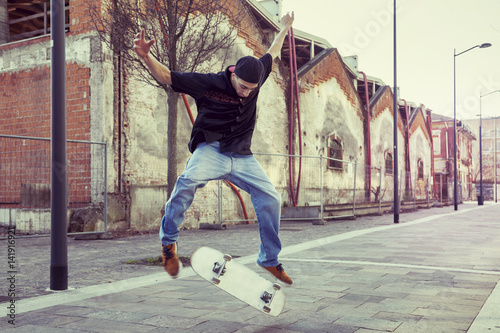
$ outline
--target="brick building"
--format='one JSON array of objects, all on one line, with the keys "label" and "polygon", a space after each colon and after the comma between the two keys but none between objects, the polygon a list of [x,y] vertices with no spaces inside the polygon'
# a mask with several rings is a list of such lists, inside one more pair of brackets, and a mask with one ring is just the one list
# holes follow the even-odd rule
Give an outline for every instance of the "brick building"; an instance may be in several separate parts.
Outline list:
[{"label": "brick building", "polygon": [[[439,200],[452,202],[453,198],[454,164],[454,122],[453,118],[435,114],[432,121],[432,131],[434,146],[434,154],[435,184],[437,184],[439,189]],[[472,184],[474,176],[472,167],[473,163],[472,144],[476,137],[470,126],[457,119],[457,163],[458,197],[459,201],[475,199],[475,192]]]},{"label": "brick building", "polygon": [[[482,117],[482,146],[483,192],[484,200],[495,200],[495,183],[497,184],[496,199],[498,200],[500,175],[500,119],[496,118]],[[472,145],[473,165],[473,182],[475,185],[477,191],[479,191],[480,181],[480,165],[479,142],[478,138]],[[463,120],[479,138],[479,128],[480,123],[479,119]]]},{"label": "brick building", "polygon": [[[263,154],[283,154],[279,156],[262,155],[258,157],[282,196],[284,206],[292,205],[288,172],[292,167],[292,179],[298,175],[298,164],[290,166],[288,155],[291,145],[297,154],[300,141],[303,155],[332,157],[323,171],[324,202],[331,205],[358,202],[393,201],[393,162],[396,157],[405,178],[401,188],[409,196],[424,196],[422,183],[432,171],[432,139],[428,127],[429,112],[422,106],[404,106],[401,99],[398,110],[398,156],[393,156],[393,91],[379,79],[368,76],[358,70],[355,57],[343,58],[326,40],[295,30],[295,43],[300,91],[299,95],[302,117],[302,130],[298,131],[297,116],[290,117],[289,64],[290,46],[287,41],[259,98],[257,126],[253,137],[252,151]],[[77,209],[90,207],[98,211],[106,198],[108,227],[121,226],[138,229],[157,229],[161,210],[166,200],[167,162],[167,97],[164,90],[147,85],[117,61],[111,50],[107,49],[92,26],[85,1],[69,0],[66,12],[67,138],[74,141],[68,143],[69,216],[71,221]],[[26,137],[50,138],[50,43],[46,21],[48,3],[33,2],[30,13],[20,2],[0,0],[0,117],[11,120],[0,124],[0,135],[17,137],[11,138],[0,137],[2,172],[0,179],[0,194],[0,223],[16,223],[19,229],[28,232],[47,232],[48,201],[39,199],[49,192],[50,145],[47,141],[33,140]],[[278,18],[281,14],[280,1],[245,0],[244,5],[247,12],[245,29],[238,32],[238,38],[231,51],[231,58],[217,63],[219,69],[245,55],[260,56],[266,51],[279,28]],[[226,187],[215,182],[200,190],[186,216],[185,227],[196,228],[202,223],[213,223],[219,219],[241,221],[243,208],[238,198]],[[177,102],[180,110],[177,126],[178,169],[182,170],[190,155],[186,148],[192,126],[181,99]],[[301,206],[315,205],[320,200],[318,180],[319,169],[305,169],[297,204]],[[248,194],[241,193],[250,219],[255,219]],[[29,20],[36,20],[28,30],[19,25]],[[304,159],[304,169],[319,159]],[[196,112],[194,102],[188,97],[188,104]],[[105,156],[102,143],[106,143],[107,151]],[[105,191],[104,174],[107,182]]]}]

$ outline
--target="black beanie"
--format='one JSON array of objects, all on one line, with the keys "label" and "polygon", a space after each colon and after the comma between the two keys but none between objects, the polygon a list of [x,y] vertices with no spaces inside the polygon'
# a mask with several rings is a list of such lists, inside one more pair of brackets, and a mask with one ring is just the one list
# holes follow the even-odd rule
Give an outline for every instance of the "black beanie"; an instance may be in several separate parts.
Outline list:
[{"label": "black beanie", "polygon": [[256,58],[252,56],[247,56],[240,58],[237,62],[235,67],[234,72],[237,76],[246,82],[256,84],[260,82],[261,77],[264,70],[262,63]]}]

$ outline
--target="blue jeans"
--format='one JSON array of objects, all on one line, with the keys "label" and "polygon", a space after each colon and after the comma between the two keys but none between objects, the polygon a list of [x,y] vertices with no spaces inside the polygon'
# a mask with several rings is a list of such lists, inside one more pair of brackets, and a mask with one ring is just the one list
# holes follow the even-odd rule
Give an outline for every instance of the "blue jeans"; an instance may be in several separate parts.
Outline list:
[{"label": "blue jeans", "polygon": [[281,244],[278,234],[280,222],[281,202],[281,197],[272,184],[269,178],[259,163],[253,155],[242,155],[235,153],[221,153],[219,141],[210,143],[200,143],[187,163],[184,171],[178,179],[170,198],[166,204],[159,235],[163,245],[169,245],[176,242],[179,236],[179,225],[183,222],[186,211],[192,203],[196,190],[206,185],[210,180],[225,179],[247,192],[251,195],[251,200],[255,210],[258,222],[261,243],[257,261],[259,265],[268,267],[279,265],[278,254],[281,250]]}]

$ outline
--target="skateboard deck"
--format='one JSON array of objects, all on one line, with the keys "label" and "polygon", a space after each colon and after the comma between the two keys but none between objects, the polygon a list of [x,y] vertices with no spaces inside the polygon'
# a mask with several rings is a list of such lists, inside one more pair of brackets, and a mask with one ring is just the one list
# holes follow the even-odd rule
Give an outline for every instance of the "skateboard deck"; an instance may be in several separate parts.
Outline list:
[{"label": "skateboard deck", "polygon": [[283,310],[285,303],[285,296],[279,284],[270,282],[249,268],[233,260],[230,255],[224,254],[214,249],[206,247],[201,247],[194,251],[191,257],[191,265],[193,269],[199,276],[223,290],[258,310],[272,316],[278,316]]}]

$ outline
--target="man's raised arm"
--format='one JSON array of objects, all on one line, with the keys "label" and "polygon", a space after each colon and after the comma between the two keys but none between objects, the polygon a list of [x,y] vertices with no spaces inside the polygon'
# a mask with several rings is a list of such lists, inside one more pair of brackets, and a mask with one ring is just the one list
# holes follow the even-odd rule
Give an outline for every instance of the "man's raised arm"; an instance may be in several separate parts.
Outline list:
[{"label": "man's raised arm", "polygon": [[154,40],[145,41],[145,33],[144,29],[137,34],[134,40],[134,45],[133,49],[144,61],[150,71],[157,81],[163,84],[170,84],[172,83],[170,70],[164,65],[159,62],[153,57],[150,54],[150,50],[151,46],[154,42]]},{"label": "man's raised arm", "polygon": [[284,40],[288,32],[288,31],[292,25],[294,20],[294,12],[292,12],[291,17],[288,13],[282,17],[281,21],[282,27],[280,31],[276,37],[275,38],[272,44],[268,50],[267,53],[269,53],[272,57],[274,59],[280,54],[282,46],[283,46]]}]

